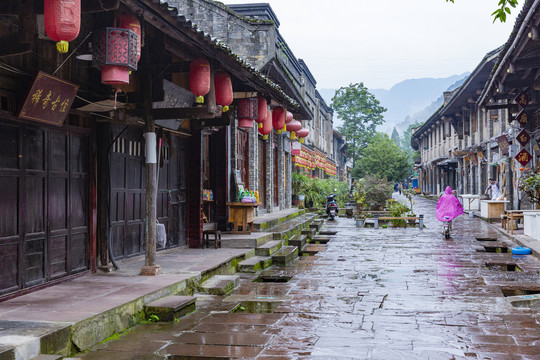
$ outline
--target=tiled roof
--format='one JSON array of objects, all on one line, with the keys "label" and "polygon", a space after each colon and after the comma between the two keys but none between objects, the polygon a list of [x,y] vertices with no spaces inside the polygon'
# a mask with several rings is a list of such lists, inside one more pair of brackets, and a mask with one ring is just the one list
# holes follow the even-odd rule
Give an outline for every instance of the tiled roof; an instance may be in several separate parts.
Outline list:
[{"label": "tiled roof", "polygon": [[184,16],[180,15],[177,8],[162,0],[145,0],[148,2],[159,5],[163,11],[167,11],[168,15],[174,18],[179,26],[188,30],[197,35],[201,43],[219,50],[226,56],[227,56],[246,72],[250,73],[253,77],[253,81],[259,86],[266,88],[278,100],[284,101],[288,106],[295,109],[299,107],[299,103],[289,96],[282,90],[280,86],[255,69],[255,67],[233,52],[232,49],[219,39],[203,31],[199,27]]}]

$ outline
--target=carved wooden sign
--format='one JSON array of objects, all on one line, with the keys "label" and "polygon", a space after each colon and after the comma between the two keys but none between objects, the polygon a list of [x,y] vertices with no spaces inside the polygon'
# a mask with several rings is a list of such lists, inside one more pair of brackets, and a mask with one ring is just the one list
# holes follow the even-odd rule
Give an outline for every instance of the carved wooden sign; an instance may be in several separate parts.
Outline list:
[{"label": "carved wooden sign", "polygon": [[526,166],[532,159],[532,157],[528,151],[524,149],[522,149],[515,157],[515,158],[522,166]]},{"label": "carved wooden sign", "polygon": [[79,88],[79,86],[40,71],[37,75],[19,114],[19,118],[60,126],[62,125],[69,112],[76,94]]},{"label": "carved wooden sign", "polygon": [[497,136],[496,140],[501,150],[503,155],[507,155],[509,153],[509,149],[510,145],[505,135],[502,135],[498,137]]},{"label": "carved wooden sign", "polygon": [[529,142],[531,138],[531,137],[528,132],[524,129],[516,136],[516,139],[520,144],[523,147],[525,147]]}]

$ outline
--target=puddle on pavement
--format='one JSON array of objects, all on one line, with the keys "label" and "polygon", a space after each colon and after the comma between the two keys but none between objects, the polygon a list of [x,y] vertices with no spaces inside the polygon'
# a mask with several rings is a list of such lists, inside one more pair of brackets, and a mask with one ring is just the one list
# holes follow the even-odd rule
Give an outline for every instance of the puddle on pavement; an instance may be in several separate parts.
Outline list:
[{"label": "puddle on pavement", "polygon": [[504,271],[517,272],[521,272],[524,270],[517,265],[518,264],[506,263],[486,263],[486,267],[490,270],[495,271]]},{"label": "puddle on pavement", "polygon": [[536,288],[507,288],[501,287],[502,294],[506,297],[516,296],[529,295],[540,294],[540,287]]}]

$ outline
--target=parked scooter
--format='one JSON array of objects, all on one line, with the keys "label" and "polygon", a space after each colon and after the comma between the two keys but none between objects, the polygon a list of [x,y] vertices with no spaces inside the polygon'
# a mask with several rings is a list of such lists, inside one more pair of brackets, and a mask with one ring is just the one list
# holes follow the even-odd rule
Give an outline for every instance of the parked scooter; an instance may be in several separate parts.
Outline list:
[{"label": "parked scooter", "polygon": [[336,216],[337,216],[339,211],[339,207],[335,198],[338,194],[330,194],[327,198],[326,208],[326,212],[329,217],[330,220],[334,220]]}]

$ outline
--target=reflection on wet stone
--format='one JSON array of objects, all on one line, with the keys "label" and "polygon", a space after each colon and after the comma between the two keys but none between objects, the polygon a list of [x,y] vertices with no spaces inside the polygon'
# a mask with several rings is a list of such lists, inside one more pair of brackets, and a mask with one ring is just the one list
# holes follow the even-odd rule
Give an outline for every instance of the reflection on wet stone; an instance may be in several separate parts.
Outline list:
[{"label": "reflection on wet stone", "polygon": [[[539,272],[540,263],[534,256],[514,257],[505,250],[514,245],[507,239],[502,240],[492,226],[478,219],[462,216],[454,221],[452,239],[442,239],[439,222],[434,217],[435,202],[418,197],[415,209],[419,214],[425,214],[425,228],[420,234],[417,228],[356,228],[355,220],[340,217],[334,222],[324,221],[323,230],[333,240],[315,246],[316,255],[301,257],[291,264],[271,268],[259,274],[242,275],[240,285],[230,297],[198,295],[197,311],[173,324],[154,324],[144,325],[121,337],[122,343],[111,342],[80,357],[84,359],[121,359],[130,341],[138,355],[144,352],[139,342],[152,344],[146,355],[164,359],[228,357],[232,358],[289,359],[540,359],[540,318],[538,309],[512,306],[509,300],[518,296],[537,296],[540,292]],[[281,303],[270,314],[231,312],[237,302],[247,298],[281,298]],[[266,282],[253,282],[258,277]]]}]

